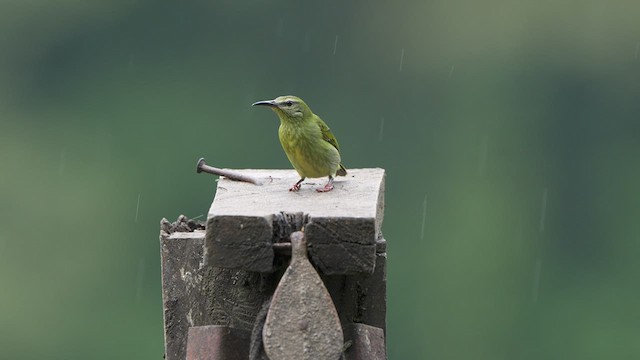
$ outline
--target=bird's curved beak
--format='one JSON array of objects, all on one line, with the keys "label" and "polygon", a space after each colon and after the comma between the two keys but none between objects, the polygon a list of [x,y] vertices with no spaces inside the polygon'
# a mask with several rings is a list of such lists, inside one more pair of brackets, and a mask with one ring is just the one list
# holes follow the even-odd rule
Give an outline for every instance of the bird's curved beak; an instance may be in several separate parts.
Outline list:
[{"label": "bird's curved beak", "polygon": [[275,107],[277,106],[274,100],[268,100],[266,101],[259,101],[252,104],[252,106],[262,105],[265,106]]}]

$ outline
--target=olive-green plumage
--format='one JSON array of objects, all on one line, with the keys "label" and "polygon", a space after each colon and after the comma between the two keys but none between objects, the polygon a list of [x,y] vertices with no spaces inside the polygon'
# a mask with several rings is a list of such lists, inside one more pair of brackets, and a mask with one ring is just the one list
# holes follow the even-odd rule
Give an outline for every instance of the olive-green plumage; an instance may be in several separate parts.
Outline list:
[{"label": "olive-green plumage", "polygon": [[347,171],[342,164],[337,140],[324,121],[314,114],[303,100],[294,96],[281,96],[273,100],[261,101],[252,104],[268,106],[277,114],[280,120],[279,135],[281,144],[289,160],[302,179],[289,190],[294,191],[299,190],[301,182],[307,177],[316,178],[328,176],[330,181],[324,187],[316,190],[323,192],[333,190],[333,179],[336,175],[345,176]]}]

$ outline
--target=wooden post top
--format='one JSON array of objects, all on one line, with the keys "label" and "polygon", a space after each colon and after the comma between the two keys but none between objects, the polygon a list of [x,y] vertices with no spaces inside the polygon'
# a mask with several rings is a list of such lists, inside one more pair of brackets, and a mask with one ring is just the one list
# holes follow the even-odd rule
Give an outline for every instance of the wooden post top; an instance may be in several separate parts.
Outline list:
[{"label": "wooden post top", "polygon": [[238,172],[261,179],[264,185],[258,186],[244,182],[234,181],[222,178],[218,181],[217,192],[208,214],[208,218],[216,216],[267,216],[285,212],[295,213],[301,212],[312,217],[325,218],[370,218],[381,224],[383,215],[384,169],[375,168],[370,169],[350,169],[346,177],[336,177],[334,183],[334,190],[324,193],[314,191],[326,183],[327,179],[308,179],[303,182],[301,190],[294,192],[287,191],[300,178],[295,170],[239,170]]},{"label": "wooden post top", "polygon": [[384,208],[385,170],[379,168],[349,169],[346,177],[336,177],[333,191],[320,193],[314,190],[323,186],[328,179],[308,179],[303,182],[301,190],[294,192],[287,190],[300,179],[295,170],[235,170],[261,180],[260,186],[245,182],[233,181],[222,177],[218,180],[216,195],[208,213],[206,235],[207,262],[215,267],[240,268],[251,271],[270,272],[273,261],[273,251],[271,244],[287,238],[290,233],[303,227],[309,244],[310,257],[317,267],[327,273],[372,273],[375,260],[375,241],[380,237]]}]

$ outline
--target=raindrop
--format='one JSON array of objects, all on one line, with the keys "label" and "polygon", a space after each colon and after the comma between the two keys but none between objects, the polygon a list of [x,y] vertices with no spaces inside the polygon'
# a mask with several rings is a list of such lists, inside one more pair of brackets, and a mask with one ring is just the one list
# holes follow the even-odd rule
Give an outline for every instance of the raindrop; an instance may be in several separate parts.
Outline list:
[{"label": "raindrop", "polygon": [[381,117],[380,127],[379,134],[379,141],[382,141],[384,128],[384,121],[385,121],[384,117]]},{"label": "raindrop", "polygon": [[537,303],[539,295],[539,286],[541,274],[541,267],[542,263],[540,257],[538,257],[536,261],[534,272],[533,286],[532,293],[532,299],[534,303]]},{"label": "raindrop", "polygon": [[192,219],[192,220],[196,220],[204,216],[204,214],[201,214],[197,216],[193,218]]},{"label": "raindrop", "polygon": [[450,79],[454,71],[455,66],[452,65],[449,72],[449,77]]},{"label": "raindrop", "polygon": [[400,63],[399,68],[399,72],[401,72],[403,68],[404,56],[405,50],[403,47],[401,50]]},{"label": "raindrop", "polygon": [[541,205],[540,216],[539,231],[541,234],[544,230],[545,224],[546,211],[547,203],[548,188],[545,187],[542,196]]},{"label": "raindrop", "polygon": [[427,198],[426,193],[424,198],[423,205],[423,213],[421,231],[421,240],[424,240],[424,233],[426,221],[427,209]]},{"label": "raindrop", "polygon": [[336,35],[334,43],[333,53],[334,57],[336,55],[338,42],[339,37],[340,36]]},{"label": "raindrop", "polygon": [[137,224],[138,219],[139,209],[141,194],[142,193],[139,193],[137,199],[137,203],[135,217],[134,223],[135,221]]},{"label": "raindrop", "polygon": [[636,59],[638,59],[640,54],[640,41],[638,41],[636,45],[635,58]]},{"label": "raindrop", "polygon": [[139,302],[140,299],[142,294],[142,283],[144,279],[145,258],[141,257],[138,264],[137,276],[136,291],[136,302]]},{"label": "raindrop", "polygon": [[485,172],[486,163],[488,151],[488,143],[489,137],[486,135],[484,135],[481,140],[480,147],[480,155],[478,161],[478,166],[477,170],[479,175],[483,176]]}]

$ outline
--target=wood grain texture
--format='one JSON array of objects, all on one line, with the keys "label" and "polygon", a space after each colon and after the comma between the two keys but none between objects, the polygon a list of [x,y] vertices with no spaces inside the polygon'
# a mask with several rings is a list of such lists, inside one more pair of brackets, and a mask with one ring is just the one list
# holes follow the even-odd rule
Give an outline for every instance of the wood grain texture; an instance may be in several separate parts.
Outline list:
[{"label": "wood grain texture", "polygon": [[277,284],[277,273],[265,278],[259,273],[242,270],[205,266],[203,259],[204,231],[197,230],[192,232],[161,233],[160,240],[162,272],[162,293],[164,321],[165,355],[167,360],[184,360],[186,355],[187,335],[189,327],[215,324],[226,326],[250,333],[261,306],[271,295]]},{"label": "wood grain texture", "polygon": [[[307,239],[311,261],[324,274],[344,274],[373,273],[375,265],[375,240],[380,236],[384,207],[384,169],[349,169],[349,176],[336,178],[333,192],[317,193],[314,189],[323,185],[324,179],[312,179],[305,181],[300,192],[288,192],[289,187],[299,179],[294,170],[237,170],[242,173],[261,179],[263,186],[233,181],[223,178],[219,180],[215,198],[208,213],[206,240],[206,263],[223,268],[234,268],[265,273],[273,270],[273,252],[269,244],[281,240],[283,236],[304,227]],[[297,213],[295,225],[283,230],[282,218]]]}]

